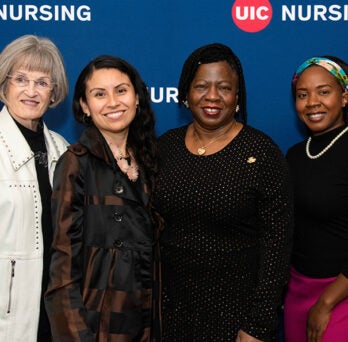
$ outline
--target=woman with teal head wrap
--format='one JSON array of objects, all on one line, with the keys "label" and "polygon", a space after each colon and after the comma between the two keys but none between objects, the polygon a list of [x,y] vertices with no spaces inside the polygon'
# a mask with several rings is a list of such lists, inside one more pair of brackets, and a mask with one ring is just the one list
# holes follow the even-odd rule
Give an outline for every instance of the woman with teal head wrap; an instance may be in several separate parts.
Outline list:
[{"label": "woman with teal head wrap", "polygon": [[289,149],[287,156],[294,185],[295,217],[294,239],[291,262],[292,266],[290,279],[285,301],[285,336],[287,342],[317,342],[348,341],[348,209],[348,128],[347,124],[348,100],[348,65],[337,57],[326,56],[324,57],[312,57],[301,64],[294,73],[292,80],[292,91],[298,116],[308,129],[309,136],[306,140],[295,145]]}]

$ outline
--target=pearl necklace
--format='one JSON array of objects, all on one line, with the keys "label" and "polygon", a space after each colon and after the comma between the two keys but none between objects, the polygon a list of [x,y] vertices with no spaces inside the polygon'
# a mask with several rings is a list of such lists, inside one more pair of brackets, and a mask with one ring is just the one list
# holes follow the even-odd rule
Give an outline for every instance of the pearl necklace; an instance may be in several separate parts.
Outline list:
[{"label": "pearl necklace", "polygon": [[123,157],[123,156],[119,148],[111,143],[108,142],[110,148],[117,163],[117,164],[122,172],[127,175],[127,176],[133,183],[137,180],[139,173],[138,168],[139,170],[139,168],[132,153],[130,152],[129,151],[130,160],[130,164],[128,163],[127,158]]},{"label": "pearl necklace", "polygon": [[337,135],[322,151],[315,155],[311,155],[309,151],[309,146],[311,141],[311,137],[308,138],[306,145],[306,153],[309,159],[316,159],[320,157],[329,150],[340,137],[348,131],[348,127],[347,127]]},{"label": "pearl necklace", "polygon": [[[236,120],[234,120],[231,126],[225,131],[221,134],[216,137],[209,142],[207,144],[200,147],[198,147],[197,152],[200,157],[206,153],[206,148],[211,144],[217,141],[220,137],[224,136],[227,132],[235,126],[236,122]],[[196,130],[194,128],[194,134],[200,144],[202,144],[201,140],[200,139]]]}]

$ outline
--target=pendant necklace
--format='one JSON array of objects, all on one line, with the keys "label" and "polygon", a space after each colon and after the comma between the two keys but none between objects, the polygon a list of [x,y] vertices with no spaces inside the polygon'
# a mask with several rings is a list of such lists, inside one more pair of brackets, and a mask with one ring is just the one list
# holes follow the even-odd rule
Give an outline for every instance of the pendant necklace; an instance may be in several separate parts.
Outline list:
[{"label": "pendant necklace", "polygon": [[127,175],[127,176],[133,183],[137,180],[139,173],[139,168],[131,151],[129,151],[130,165],[126,157],[123,157],[123,156],[119,148],[115,145],[109,142],[108,143],[108,144],[119,167],[122,172]]},{"label": "pendant necklace", "polygon": [[[197,152],[200,157],[206,153],[206,148],[213,143],[217,141],[220,137],[224,136],[227,132],[235,126],[236,122],[236,120],[234,120],[232,124],[229,128],[219,135],[210,141],[206,144],[199,147],[198,146]],[[202,142],[198,135],[197,131],[194,128],[194,134],[200,145]]]},{"label": "pendant necklace", "polygon": [[348,127],[347,127],[339,133],[322,151],[315,155],[311,155],[309,151],[309,146],[311,141],[311,137],[308,138],[306,145],[306,155],[311,159],[316,159],[318,158],[328,151],[341,136],[348,131]]}]

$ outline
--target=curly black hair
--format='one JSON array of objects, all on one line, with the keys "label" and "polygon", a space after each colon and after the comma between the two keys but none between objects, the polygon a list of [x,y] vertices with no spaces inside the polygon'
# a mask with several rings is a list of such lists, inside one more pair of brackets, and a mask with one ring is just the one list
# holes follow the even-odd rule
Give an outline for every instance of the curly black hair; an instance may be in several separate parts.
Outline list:
[{"label": "curly black hair", "polygon": [[131,149],[140,168],[144,173],[149,192],[152,198],[155,183],[155,179],[157,172],[157,148],[155,130],[155,117],[151,105],[150,96],[147,87],[136,69],[126,61],[116,56],[105,55],[101,55],[89,62],[81,72],[75,85],[72,108],[76,121],[86,125],[93,125],[93,121],[86,122],[85,117],[86,117],[80,104],[81,99],[86,103],[86,83],[91,78],[94,71],[101,69],[117,69],[128,76],[132,84],[139,99],[139,105],[136,115],[129,128],[127,143],[127,147]]},{"label": "curly black hair", "polygon": [[201,47],[192,52],[190,56],[186,60],[183,66],[178,87],[178,98],[179,106],[182,106],[187,97],[188,91],[197,71],[199,65],[204,64],[225,61],[229,64],[232,69],[237,73],[239,82],[239,89],[238,98],[239,112],[235,114],[240,118],[241,122],[245,123],[247,122],[246,99],[246,92],[244,75],[241,63],[239,59],[228,46],[218,43],[213,43]]}]

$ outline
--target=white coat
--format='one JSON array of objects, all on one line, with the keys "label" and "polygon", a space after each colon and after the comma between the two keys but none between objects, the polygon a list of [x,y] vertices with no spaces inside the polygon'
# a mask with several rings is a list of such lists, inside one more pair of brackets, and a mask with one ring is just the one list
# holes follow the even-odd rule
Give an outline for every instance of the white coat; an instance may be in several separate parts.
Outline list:
[{"label": "white coat", "polygon": [[[40,304],[43,261],[43,243],[41,221],[41,201],[35,165],[34,154],[4,105],[0,113],[0,342],[35,342],[37,338]],[[67,142],[61,135],[49,130],[44,124],[44,136],[47,149],[49,176],[52,185],[53,174],[58,158],[66,150]]]}]

